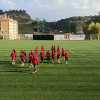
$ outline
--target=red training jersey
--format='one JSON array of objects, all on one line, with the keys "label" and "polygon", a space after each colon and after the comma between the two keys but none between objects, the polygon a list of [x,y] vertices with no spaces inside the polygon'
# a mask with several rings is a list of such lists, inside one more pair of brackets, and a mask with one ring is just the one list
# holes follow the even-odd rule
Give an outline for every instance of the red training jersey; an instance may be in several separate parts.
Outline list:
[{"label": "red training jersey", "polygon": [[46,56],[49,60],[50,58],[50,54],[49,50],[46,54]]},{"label": "red training jersey", "polygon": [[65,54],[64,48],[62,48],[62,52],[61,55],[64,56]]},{"label": "red training jersey", "polygon": [[16,62],[17,57],[17,53],[13,51],[11,54],[12,61],[13,60],[15,60]]}]

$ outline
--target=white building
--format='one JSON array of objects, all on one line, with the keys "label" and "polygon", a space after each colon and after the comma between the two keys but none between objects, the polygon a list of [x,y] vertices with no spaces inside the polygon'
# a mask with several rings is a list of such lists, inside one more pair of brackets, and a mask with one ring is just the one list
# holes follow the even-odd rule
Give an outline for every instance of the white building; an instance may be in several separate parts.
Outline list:
[{"label": "white building", "polygon": [[3,37],[3,39],[9,40],[13,40],[18,39],[18,22],[15,20],[6,15],[0,15],[0,32]]}]

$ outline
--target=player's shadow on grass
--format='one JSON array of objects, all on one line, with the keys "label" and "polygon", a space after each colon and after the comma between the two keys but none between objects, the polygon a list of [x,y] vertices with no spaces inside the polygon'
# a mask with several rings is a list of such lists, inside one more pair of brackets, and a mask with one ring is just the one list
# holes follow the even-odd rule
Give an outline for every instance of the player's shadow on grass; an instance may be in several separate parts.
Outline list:
[{"label": "player's shadow on grass", "polygon": [[9,61],[0,61],[0,65],[3,64],[11,64],[11,62]]},{"label": "player's shadow on grass", "polygon": [[23,71],[18,71],[14,70],[10,71],[12,70],[0,70],[0,72],[21,72]]},{"label": "player's shadow on grass", "polygon": [[19,65],[15,65],[17,64],[13,65],[12,66],[11,61],[0,61],[0,65],[2,66],[2,70],[1,68],[0,72],[13,72],[26,73],[30,73],[31,70],[27,67],[23,67]]}]

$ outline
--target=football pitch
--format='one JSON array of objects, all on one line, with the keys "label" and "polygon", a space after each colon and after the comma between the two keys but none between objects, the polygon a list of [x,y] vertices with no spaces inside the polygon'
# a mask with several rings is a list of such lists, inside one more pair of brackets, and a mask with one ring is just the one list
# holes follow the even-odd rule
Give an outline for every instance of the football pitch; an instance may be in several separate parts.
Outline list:
[{"label": "football pitch", "polygon": [[[0,41],[0,100],[100,100],[100,41]],[[35,49],[35,47],[39,47],[40,50],[41,45],[45,45],[44,46],[46,50],[50,49],[52,44],[54,44],[57,46],[63,47],[71,51],[72,55],[72,57],[68,63],[68,65],[64,64],[40,64],[39,67],[40,70],[36,73],[35,74],[31,74],[31,69],[30,69],[28,64],[27,64],[23,67],[20,66],[19,62],[15,65],[11,66],[10,54],[13,48],[14,48],[19,52],[21,51],[20,50],[24,48],[27,52],[28,53],[32,48]]]}]

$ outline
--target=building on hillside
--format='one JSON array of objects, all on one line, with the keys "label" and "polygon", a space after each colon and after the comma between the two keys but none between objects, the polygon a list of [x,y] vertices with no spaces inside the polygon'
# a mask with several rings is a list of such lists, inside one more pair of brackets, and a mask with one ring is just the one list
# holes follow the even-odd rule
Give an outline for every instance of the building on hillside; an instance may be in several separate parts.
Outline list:
[{"label": "building on hillside", "polygon": [[5,40],[14,40],[19,38],[18,33],[18,22],[12,18],[11,18],[6,14],[2,15],[0,15],[0,34],[3,38]]}]

